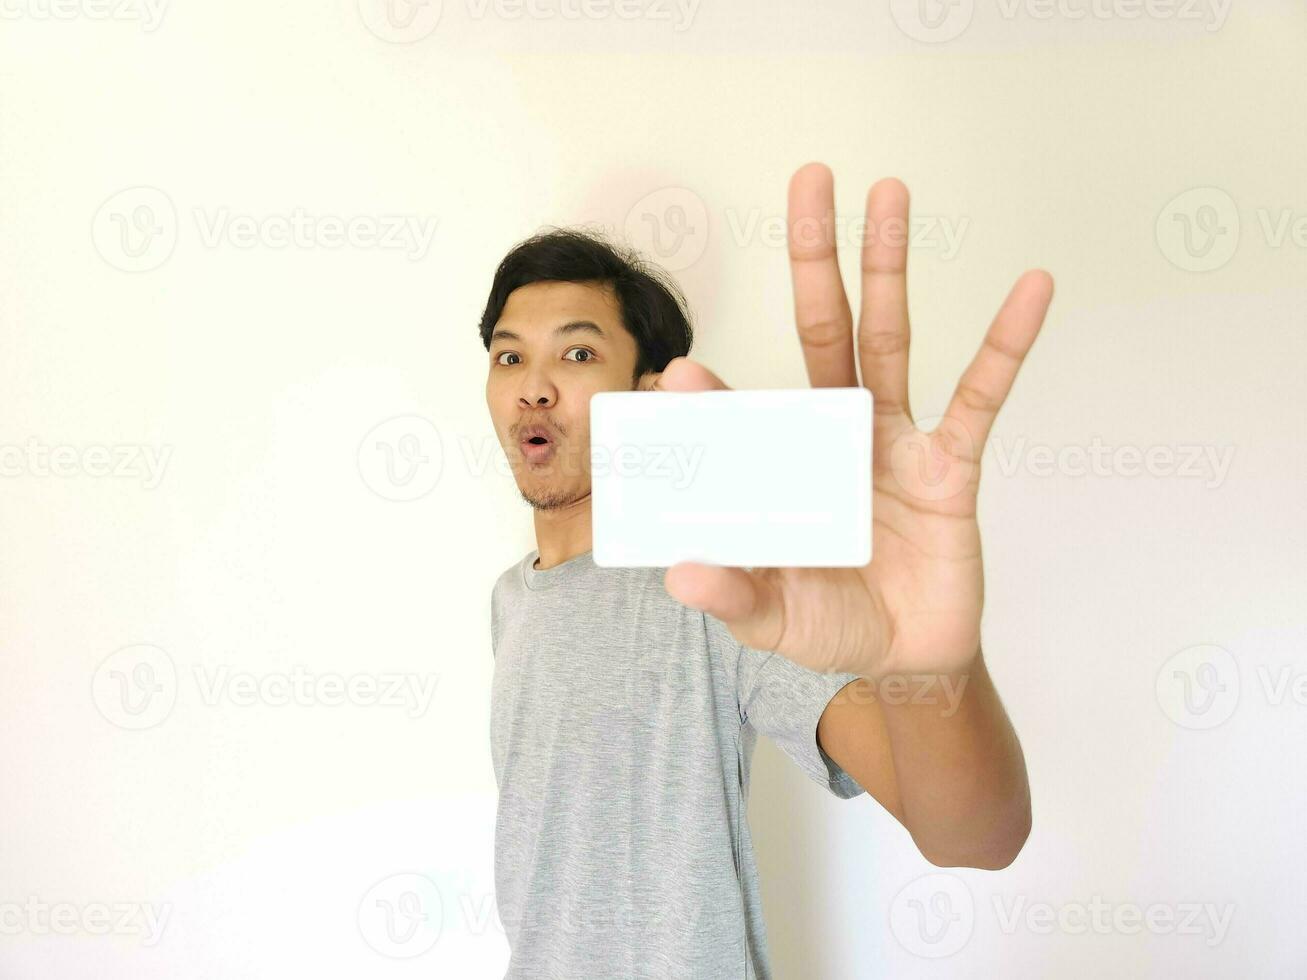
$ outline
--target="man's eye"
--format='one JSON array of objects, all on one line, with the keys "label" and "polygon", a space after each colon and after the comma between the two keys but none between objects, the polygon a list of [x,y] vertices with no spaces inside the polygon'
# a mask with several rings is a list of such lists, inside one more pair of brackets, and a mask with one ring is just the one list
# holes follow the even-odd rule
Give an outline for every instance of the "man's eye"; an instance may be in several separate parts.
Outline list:
[{"label": "man's eye", "polygon": [[496,359],[497,363],[501,364],[505,363],[501,359],[506,356],[513,357],[519,356],[513,352],[509,351],[507,352],[502,352]]},{"label": "man's eye", "polygon": [[584,358],[579,361],[584,362],[593,358],[594,354],[587,349],[578,347],[579,348],[574,348],[568,351],[568,354],[575,353],[588,355]]}]

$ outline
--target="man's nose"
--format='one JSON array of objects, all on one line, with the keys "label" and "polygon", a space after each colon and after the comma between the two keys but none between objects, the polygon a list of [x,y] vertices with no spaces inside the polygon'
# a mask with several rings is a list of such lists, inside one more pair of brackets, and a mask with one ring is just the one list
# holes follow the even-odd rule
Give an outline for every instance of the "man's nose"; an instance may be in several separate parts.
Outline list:
[{"label": "man's nose", "polygon": [[538,374],[533,377],[525,379],[522,391],[519,396],[519,402],[524,407],[533,408],[548,407],[552,406],[555,400],[555,391],[553,386],[543,374]]}]

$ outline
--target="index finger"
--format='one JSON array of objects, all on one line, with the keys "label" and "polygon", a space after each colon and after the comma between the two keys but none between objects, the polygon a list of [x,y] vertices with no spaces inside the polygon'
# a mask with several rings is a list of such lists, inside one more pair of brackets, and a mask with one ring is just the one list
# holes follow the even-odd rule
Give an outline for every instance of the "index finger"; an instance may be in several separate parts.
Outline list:
[{"label": "index finger", "polygon": [[1030,349],[1043,323],[1053,292],[1053,278],[1044,270],[1029,270],[1018,279],[990,326],[979,350],[957,384],[945,415],[963,424],[978,452],[984,446],[997,414],[1008,394],[1023,360]]}]

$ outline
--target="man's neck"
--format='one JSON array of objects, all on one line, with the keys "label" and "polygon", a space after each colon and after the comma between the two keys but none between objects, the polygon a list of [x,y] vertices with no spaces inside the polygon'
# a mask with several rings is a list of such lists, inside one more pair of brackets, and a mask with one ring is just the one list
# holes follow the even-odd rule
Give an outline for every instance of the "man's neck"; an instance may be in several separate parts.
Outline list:
[{"label": "man's neck", "polygon": [[535,531],[539,556],[535,567],[539,570],[551,568],[592,549],[592,531],[590,498],[587,494],[583,499],[558,510],[547,511],[535,510],[534,515]]}]

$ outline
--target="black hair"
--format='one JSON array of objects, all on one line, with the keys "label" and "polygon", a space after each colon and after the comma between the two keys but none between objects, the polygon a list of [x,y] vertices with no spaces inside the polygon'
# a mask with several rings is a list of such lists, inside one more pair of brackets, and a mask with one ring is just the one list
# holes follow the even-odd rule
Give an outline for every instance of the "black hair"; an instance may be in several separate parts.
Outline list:
[{"label": "black hair", "polygon": [[624,327],[636,341],[638,352],[631,384],[647,371],[662,371],[673,357],[688,355],[694,338],[684,296],[672,278],[659,267],[644,260],[634,248],[613,244],[600,233],[582,229],[555,228],[537,233],[513,247],[498,265],[480,324],[481,340],[488,351],[492,334],[510,294],[519,287],[540,281],[610,284],[616,292]]}]

